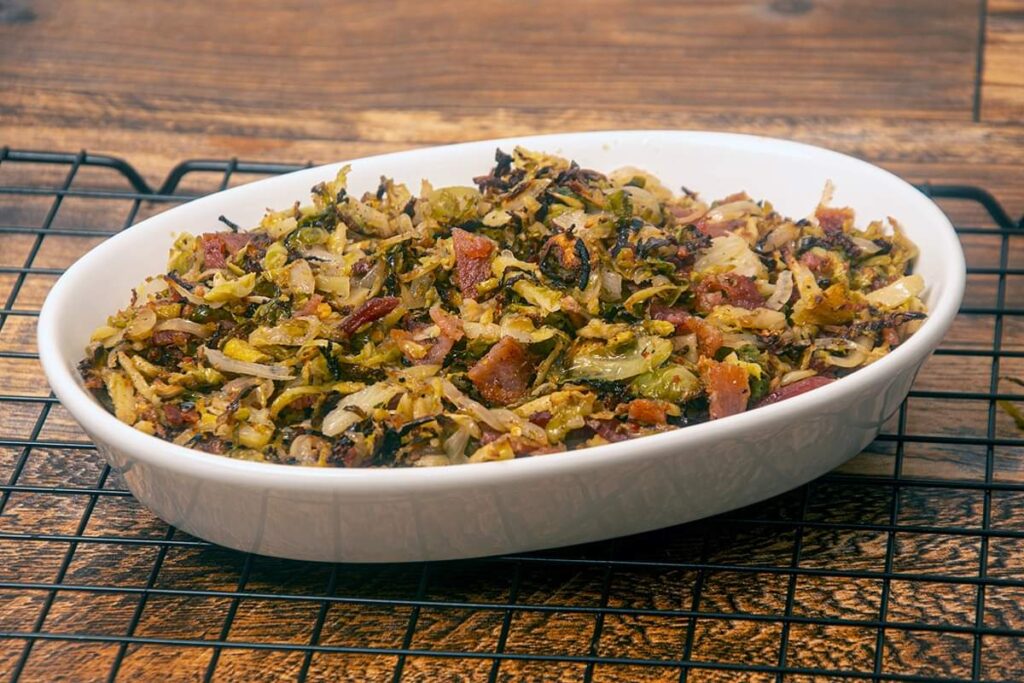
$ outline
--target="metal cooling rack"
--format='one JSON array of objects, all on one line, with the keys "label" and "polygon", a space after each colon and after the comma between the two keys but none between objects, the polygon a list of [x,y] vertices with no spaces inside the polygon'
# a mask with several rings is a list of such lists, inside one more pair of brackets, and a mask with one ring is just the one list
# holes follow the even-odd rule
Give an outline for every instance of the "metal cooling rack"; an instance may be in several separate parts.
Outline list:
[{"label": "metal cooling rack", "polygon": [[1020,680],[1024,673],[1024,441],[997,407],[998,400],[1024,400],[1019,388],[1000,384],[1000,374],[1024,375],[1024,232],[984,189],[961,186],[922,186],[956,216],[969,261],[969,294],[953,332],[923,372],[911,396],[877,442],[848,466],[791,493],[722,517],[634,537],[547,552],[462,562],[389,566],[325,565],[274,560],[220,549],[172,529],[140,507],[48,391],[35,361],[34,321],[46,289],[70,262],[95,243],[167,207],[251,178],[293,171],[300,165],[213,161],[184,161],[155,189],[126,161],[104,155],[17,151],[0,149],[0,515],[0,606],[0,668],[17,680],[181,679],[564,680]]}]

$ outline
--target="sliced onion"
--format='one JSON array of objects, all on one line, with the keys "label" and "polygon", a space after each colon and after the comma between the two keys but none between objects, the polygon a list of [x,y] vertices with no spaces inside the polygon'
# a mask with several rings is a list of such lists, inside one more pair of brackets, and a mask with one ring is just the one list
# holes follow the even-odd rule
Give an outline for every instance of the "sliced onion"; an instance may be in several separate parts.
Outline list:
[{"label": "sliced onion", "polygon": [[670,208],[671,213],[674,215],[678,224],[683,225],[689,224],[695,222],[704,216],[708,211],[707,206],[702,203],[698,203],[688,208],[674,207]]},{"label": "sliced onion", "polygon": [[798,239],[800,235],[800,230],[791,222],[787,221],[777,227],[765,237],[759,246],[763,253],[771,252],[780,248],[785,245]]},{"label": "sliced onion", "polygon": [[442,395],[457,407],[464,410],[476,419],[497,431],[505,431],[503,422],[485,406],[467,396],[456,387],[448,379],[442,379]]},{"label": "sliced onion", "polygon": [[161,402],[133,362],[131,358],[122,352],[117,352],[117,359],[118,363],[126,373],[132,384],[138,393],[151,403],[159,405]]},{"label": "sliced onion", "polygon": [[723,338],[722,342],[723,346],[734,349],[741,348],[745,346],[757,346],[757,337],[753,334],[738,332],[736,333],[723,333]]},{"label": "sliced onion", "polygon": [[471,436],[469,429],[463,425],[459,425],[455,432],[444,441],[444,449],[451,463],[456,464],[462,464],[469,461],[465,455],[465,451]]},{"label": "sliced onion", "polygon": [[705,216],[707,223],[715,223],[737,219],[751,213],[761,214],[761,208],[753,201],[749,199],[743,199],[711,208]]},{"label": "sliced onion", "polygon": [[610,268],[606,269],[602,269],[600,273],[601,289],[601,299],[607,301],[615,302],[621,300],[622,296],[622,276]]},{"label": "sliced onion", "polygon": [[355,424],[361,421],[371,410],[388,401],[403,390],[389,382],[379,382],[347,396],[329,413],[324,417],[321,429],[322,433],[327,436],[335,436],[342,433]]},{"label": "sliced onion", "polygon": [[873,306],[890,309],[895,308],[901,305],[911,298],[920,294],[924,288],[924,280],[920,275],[916,274],[898,279],[887,286],[874,291],[866,295],[867,302]]},{"label": "sliced onion", "polygon": [[232,399],[251,387],[256,386],[260,384],[260,378],[249,376],[238,377],[228,381],[221,387],[221,392]]},{"label": "sliced onion", "polygon": [[144,308],[136,309],[134,317],[125,329],[125,336],[132,340],[140,340],[150,336],[157,321],[157,314],[152,308],[146,307]]},{"label": "sliced onion", "polygon": [[223,305],[223,302],[217,302],[211,303],[187,290],[169,277],[167,280],[169,287],[190,303],[197,305],[205,305],[214,308],[218,308]]},{"label": "sliced onion", "polygon": [[321,246],[316,246],[298,251],[302,257],[312,259],[319,262],[332,263],[336,263],[340,264],[344,262],[344,258],[340,255],[335,254]]},{"label": "sliced onion", "polygon": [[808,369],[806,370],[797,370],[786,373],[780,379],[780,387],[786,386],[806,378],[817,375],[817,371]]},{"label": "sliced onion", "polygon": [[547,433],[544,429],[533,423],[520,417],[510,410],[502,408],[492,410],[492,412],[503,425],[503,431],[514,432],[518,431],[526,438],[532,441],[543,443],[547,443]]},{"label": "sliced onion", "polygon": [[[313,340],[320,331],[321,323],[319,319],[314,316],[304,316],[291,319],[273,327],[260,327],[251,332],[247,341],[254,346],[278,345],[283,346],[302,346]],[[300,334],[292,334],[301,323],[305,331]]]},{"label": "sliced onion", "polygon": [[775,286],[775,290],[766,302],[765,307],[769,309],[778,311],[789,301],[792,296],[794,285],[793,276],[790,270],[784,270],[779,275]]},{"label": "sliced onion", "polygon": [[[861,365],[867,360],[870,349],[864,345],[851,340],[836,338],[820,338],[815,341],[815,346],[825,352],[825,360],[831,365],[844,368],[852,368]],[[846,355],[837,355],[828,351],[846,351]]]},{"label": "sliced onion", "polygon": [[449,457],[447,455],[437,454],[428,454],[420,457],[414,464],[415,467],[424,467],[445,466],[453,464]]},{"label": "sliced onion", "polygon": [[850,239],[853,244],[857,247],[863,256],[869,256],[881,251],[882,247],[872,241],[859,237],[851,236]]},{"label": "sliced onion", "polygon": [[356,288],[366,289],[374,291],[379,280],[383,278],[384,271],[386,267],[383,261],[377,260],[370,269],[356,284]]},{"label": "sliced onion", "polygon": [[154,327],[154,331],[173,331],[182,332],[204,339],[210,336],[212,332],[209,326],[201,324],[182,318],[172,318],[159,323]]},{"label": "sliced onion", "polygon": [[289,286],[293,293],[299,293],[310,295],[315,291],[315,279],[311,268],[308,262],[303,258],[292,263],[289,267]]},{"label": "sliced onion", "polygon": [[316,465],[321,463],[324,458],[329,454],[331,446],[328,442],[319,436],[308,434],[303,434],[296,437],[292,442],[289,449],[289,456],[301,465]]},{"label": "sliced onion", "polygon": [[287,367],[240,361],[231,358],[219,351],[206,347],[202,347],[207,361],[215,369],[225,372],[277,380],[292,379],[294,376]]},{"label": "sliced onion", "polygon": [[518,433],[530,440],[545,444],[548,442],[545,430],[507,409],[490,409],[465,395],[447,379],[442,379],[442,392],[444,397],[459,408],[466,411],[473,418],[485,424],[496,431]]}]

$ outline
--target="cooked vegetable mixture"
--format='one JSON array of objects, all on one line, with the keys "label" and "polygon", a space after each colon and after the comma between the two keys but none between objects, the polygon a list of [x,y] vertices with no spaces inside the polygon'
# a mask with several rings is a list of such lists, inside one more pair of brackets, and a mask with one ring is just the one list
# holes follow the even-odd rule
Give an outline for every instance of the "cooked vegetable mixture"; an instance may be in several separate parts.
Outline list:
[{"label": "cooked vegetable mixture", "polygon": [[733,415],[817,388],[880,358],[907,339],[925,318],[922,277],[908,273],[917,250],[892,219],[855,229],[852,210],[828,207],[830,188],[811,217],[795,221],[741,192],[707,204],[685,187],[677,195],[648,173],[630,167],[604,175],[548,154],[516,148],[511,155],[498,150],[494,167],[470,186],[434,188],[425,180],[418,194],[384,177],[375,192],[353,197],[346,191],[347,168],[312,189],[312,203],[269,212],[253,230],[209,232],[177,236],[165,274],[152,277],[135,291],[131,304],[95,332],[80,368],[86,384],[119,419],[146,433],[207,452],[263,462],[342,467],[430,466],[509,459],[613,442]]}]

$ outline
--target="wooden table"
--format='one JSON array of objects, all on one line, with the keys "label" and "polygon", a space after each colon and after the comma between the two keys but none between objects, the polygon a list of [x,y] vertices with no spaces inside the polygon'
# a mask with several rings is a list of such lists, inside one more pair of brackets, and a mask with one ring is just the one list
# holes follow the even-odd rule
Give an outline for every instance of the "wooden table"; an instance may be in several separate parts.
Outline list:
[{"label": "wooden table", "polygon": [[[980,312],[962,316],[949,339],[950,348],[985,351],[999,337],[1007,357],[994,369],[991,356],[945,355],[931,361],[902,417],[907,433],[954,435],[948,442],[879,442],[828,479],[724,518],[586,548],[476,563],[377,567],[330,567],[257,558],[209,547],[176,531],[140,508],[92,450],[70,446],[85,437],[48,394],[34,357],[34,317],[0,314],[0,396],[35,396],[0,403],[0,671],[16,671],[22,680],[144,680],[441,679],[749,680],[938,677],[1014,680],[1024,679],[1024,446],[1008,417],[992,408],[993,375],[1024,372],[1024,325],[1019,314],[992,315],[1000,291],[1010,309],[1024,302],[1024,240],[999,233],[963,237],[972,266],[967,303]],[[619,128],[715,129],[789,137],[858,155],[918,182],[974,184],[990,189],[1014,217],[1024,213],[1024,4],[1019,0],[797,0],[701,2],[315,2],[287,1],[142,3],[92,1],[0,0],[0,147],[108,153],[128,160],[154,185],[182,158],[320,162],[418,146],[528,133]],[[54,274],[102,237],[40,234],[0,231],[0,292],[10,309],[37,311]],[[53,225],[109,231],[125,220],[124,205],[68,200]],[[53,200],[0,194],[0,227],[39,225]],[[20,177],[14,164],[0,162],[0,185],[59,185],[67,168]],[[980,221],[977,206],[947,205],[955,219]],[[953,391],[973,393],[977,401],[949,400]]]}]

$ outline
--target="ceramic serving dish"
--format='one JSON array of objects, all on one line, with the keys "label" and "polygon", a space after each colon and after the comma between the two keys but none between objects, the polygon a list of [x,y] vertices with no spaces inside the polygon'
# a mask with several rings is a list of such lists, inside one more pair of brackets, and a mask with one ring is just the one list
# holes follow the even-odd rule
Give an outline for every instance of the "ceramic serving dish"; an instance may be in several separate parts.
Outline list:
[{"label": "ceramic serving dish", "polygon": [[965,279],[964,257],[952,226],[937,206],[910,185],[886,171],[842,154],[793,142],[732,134],[667,131],[621,131],[555,135],[478,142],[395,153],[352,161],[348,187],[357,193],[375,188],[382,174],[416,187],[423,177],[437,185],[464,184],[491,165],[495,148],[522,145],[576,159],[582,166],[607,171],[629,164],[650,171],[670,186],[685,185],[712,199],[743,189],[756,198],[767,198],[784,214],[800,217],[812,213],[827,178],[836,183],[835,205],[855,208],[859,224],[893,215],[921,250],[915,269],[925,278],[929,318],[912,338],[880,361],[823,388],[746,413],[653,436],[557,455],[439,468],[385,469],[319,469],[239,461],[177,446],[142,433],[116,420],[83,388],[75,368],[94,328],[128,302],[131,289],[149,275],[163,271],[173,233],[218,230],[222,213],[244,226],[257,223],[266,207],[280,207],[308,197],[310,186],[334,176],[341,163],[309,169],[220,192],[159,214],[104,242],[69,268],[52,289],[41,312],[38,329],[40,360],[55,394],[79,422],[139,500],[167,522],[203,539],[243,551],[308,560],[374,562],[451,559],[560,546],[654,529],[730,510],[785,491],[833,469],[868,445],[904,399],[918,370],[949,328],[961,302]]}]

